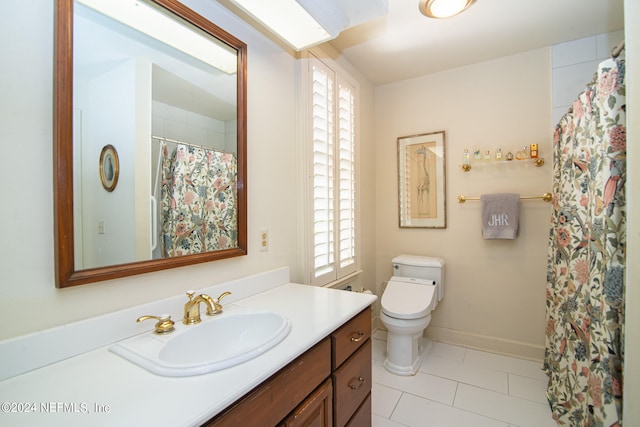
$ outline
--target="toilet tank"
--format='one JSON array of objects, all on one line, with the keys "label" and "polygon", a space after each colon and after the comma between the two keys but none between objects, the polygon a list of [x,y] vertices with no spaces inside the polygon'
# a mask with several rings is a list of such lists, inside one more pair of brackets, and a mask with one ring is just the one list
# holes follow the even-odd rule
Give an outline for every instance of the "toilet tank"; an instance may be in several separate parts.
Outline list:
[{"label": "toilet tank", "polygon": [[433,280],[436,282],[438,301],[442,300],[443,294],[444,280],[444,268],[445,262],[442,258],[436,257],[431,257],[412,255],[399,255],[392,260],[393,270],[394,268],[393,276],[410,277],[420,279]]}]

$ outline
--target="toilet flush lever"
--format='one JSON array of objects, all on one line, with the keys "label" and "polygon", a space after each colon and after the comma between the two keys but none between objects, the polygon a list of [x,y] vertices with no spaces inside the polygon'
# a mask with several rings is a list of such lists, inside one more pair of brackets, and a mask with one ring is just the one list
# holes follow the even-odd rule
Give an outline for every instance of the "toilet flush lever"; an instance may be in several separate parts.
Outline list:
[{"label": "toilet flush lever", "polygon": [[356,332],[358,333],[350,337],[351,342],[361,342],[365,335],[363,332]]}]

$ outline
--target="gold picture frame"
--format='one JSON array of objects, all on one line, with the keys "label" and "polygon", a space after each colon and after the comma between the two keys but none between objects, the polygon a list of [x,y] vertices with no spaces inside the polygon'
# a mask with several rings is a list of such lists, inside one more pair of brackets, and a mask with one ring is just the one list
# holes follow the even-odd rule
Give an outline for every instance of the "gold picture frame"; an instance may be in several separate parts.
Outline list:
[{"label": "gold picture frame", "polygon": [[106,191],[111,192],[116,188],[119,176],[119,159],[117,151],[113,145],[108,144],[103,147],[100,155],[99,164],[99,172],[102,185]]},{"label": "gold picture frame", "polygon": [[399,193],[399,227],[404,228],[446,228],[445,155],[445,131],[440,131],[429,133],[398,137],[398,171]]}]

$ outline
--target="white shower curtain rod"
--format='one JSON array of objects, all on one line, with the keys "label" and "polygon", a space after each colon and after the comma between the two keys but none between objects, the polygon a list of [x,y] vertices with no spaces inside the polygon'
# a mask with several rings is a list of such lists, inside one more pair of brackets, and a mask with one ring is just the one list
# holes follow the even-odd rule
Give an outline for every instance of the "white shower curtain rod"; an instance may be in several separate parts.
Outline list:
[{"label": "white shower curtain rod", "polygon": [[171,139],[152,135],[151,138],[156,140],[175,143],[177,144],[181,144],[189,146],[196,148],[201,148],[206,150],[222,152],[222,153],[233,154],[235,155],[235,153],[229,151],[223,150],[217,148],[209,147],[201,145],[193,144],[188,142]]}]

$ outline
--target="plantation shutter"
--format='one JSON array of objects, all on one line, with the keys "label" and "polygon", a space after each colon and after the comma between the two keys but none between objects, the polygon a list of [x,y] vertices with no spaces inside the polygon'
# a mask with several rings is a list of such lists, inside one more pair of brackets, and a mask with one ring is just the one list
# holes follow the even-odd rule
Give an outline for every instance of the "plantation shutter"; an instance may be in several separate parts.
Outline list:
[{"label": "plantation shutter", "polygon": [[355,210],[356,206],[355,135],[355,90],[353,86],[337,77],[335,72],[315,58],[310,61],[312,116],[312,137],[313,141],[312,160],[313,228],[312,283],[322,285],[338,279],[356,270]]},{"label": "plantation shutter", "polygon": [[314,278],[316,279],[322,276],[333,276],[335,272],[334,207],[335,203],[334,192],[334,121],[334,74],[317,61],[313,61],[312,69],[313,141],[313,241]]},{"label": "plantation shutter", "polygon": [[339,269],[345,269],[355,263],[355,144],[355,96],[353,87],[340,81],[338,93],[339,153],[339,212]]}]

